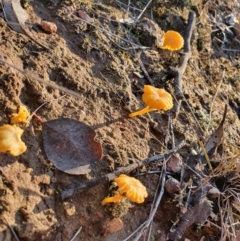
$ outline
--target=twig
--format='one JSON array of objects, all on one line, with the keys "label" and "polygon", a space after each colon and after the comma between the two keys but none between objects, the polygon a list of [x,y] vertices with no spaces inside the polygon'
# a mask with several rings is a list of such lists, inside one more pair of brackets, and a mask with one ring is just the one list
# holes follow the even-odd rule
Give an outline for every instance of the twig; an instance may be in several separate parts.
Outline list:
[{"label": "twig", "polygon": [[[137,59],[142,70],[144,74],[144,75],[147,79],[151,85],[154,85],[152,78],[150,77],[141,59],[141,52],[137,53],[139,54],[136,54],[137,58]],[[136,51],[134,52],[136,53]]]},{"label": "twig", "polygon": [[152,0],[150,0],[146,5],[142,11],[136,19],[135,22],[136,24],[138,20],[139,20],[142,15],[146,10],[150,4],[151,4]]},{"label": "twig", "polygon": [[[161,171],[161,175],[159,177],[158,183],[154,197],[151,207],[150,214],[152,213],[156,202],[158,191],[160,188],[162,173],[162,169]],[[148,229],[148,233],[147,240],[149,240],[151,235],[152,227],[152,221],[154,220],[152,220],[149,228]],[[145,237],[144,240],[145,241]]]},{"label": "twig", "polygon": [[71,239],[70,241],[74,241],[75,239],[81,231],[82,230],[82,226],[81,226],[74,235]]},{"label": "twig", "polygon": [[10,224],[9,223],[6,217],[3,215],[4,218],[7,223],[8,226],[13,235],[16,240],[16,241],[20,241],[17,236],[14,230]]},{"label": "twig", "polygon": [[[128,4],[126,4],[120,1],[116,0],[115,3],[116,1],[116,5],[117,3],[120,7],[123,6],[125,7],[124,10],[125,10],[126,6],[128,9]],[[131,6],[132,4],[129,6],[129,11],[131,8],[134,12],[135,11],[141,12],[142,10],[134,6]]]},{"label": "twig", "polygon": [[51,83],[37,76],[31,72],[27,70],[22,69],[4,60],[3,56],[1,54],[0,57],[0,62],[1,62],[14,69],[18,71],[24,75],[28,78],[35,80],[46,85],[47,86],[51,87],[55,89],[59,89],[59,90],[64,92],[68,94],[76,97],[80,97],[80,96],[77,92],[73,91],[61,86],[56,85],[58,84],[52,83]]},{"label": "twig", "polygon": [[150,163],[154,161],[161,161],[165,159],[167,159],[173,154],[180,150],[185,144],[185,141],[181,141],[176,147],[169,151],[165,153],[158,155],[145,159],[138,163],[134,163],[129,165],[125,167],[121,167],[114,171],[98,178],[88,181],[87,181],[76,187],[70,188],[62,191],[61,193],[61,197],[63,200],[70,197],[75,194],[77,193],[93,187],[104,181],[111,181],[115,179],[119,174],[124,173],[128,173],[137,168],[141,167]]},{"label": "twig", "polygon": [[161,177],[161,187],[159,195],[154,205],[152,212],[151,212],[147,221],[144,226],[138,234],[134,240],[134,241],[138,241],[140,238],[144,233],[149,226],[151,224],[157,210],[161,201],[162,197],[164,193],[164,188],[166,176],[166,159],[164,159],[162,170]]},{"label": "twig", "polygon": [[[172,118],[172,114],[170,111],[168,114],[168,126],[171,136],[172,142],[172,146],[174,149],[175,145],[175,140],[173,127]],[[167,144],[166,145],[167,147]]]},{"label": "twig", "polygon": [[232,49],[222,48],[222,50],[226,51],[239,52],[240,52],[240,50],[238,49]]},{"label": "twig", "polygon": [[200,139],[198,142],[203,153],[207,163],[210,170],[211,171],[214,169],[212,168],[210,160],[204,146],[202,141]]},{"label": "twig", "polygon": [[135,46],[136,49],[140,49],[145,50],[150,49],[150,47],[142,46],[141,46],[130,41],[117,35],[110,32],[102,28],[97,26],[94,24],[88,22],[83,19],[80,18],[80,20],[92,26],[101,31],[105,33],[109,36],[111,37],[112,36],[116,37],[127,43],[131,44],[131,45]]},{"label": "twig", "polygon": [[[155,214],[154,210],[158,208],[157,203],[159,201],[160,204],[159,197],[161,194],[161,190],[159,195],[157,199],[157,195],[159,188],[160,190],[160,184],[162,179],[163,181],[163,172],[164,166],[162,170],[161,173],[161,175],[160,175],[158,184],[156,189],[157,191],[155,194],[153,202],[151,208],[149,218],[142,224],[133,232],[126,238],[122,241],[126,241],[128,240],[136,233],[140,230],[140,232],[136,238],[135,237],[134,241],[139,239],[145,232],[148,227],[150,226],[150,229],[151,229],[152,220],[154,220],[150,218],[152,217],[153,218]],[[151,230],[149,230],[149,232],[148,239],[151,231]],[[163,164],[163,165],[167,163],[166,162],[165,160]],[[166,173],[166,169],[165,170],[165,175]],[[161,189],[162,191],[162,187],[161,185]],[[154,211],[154,215],[153,213]],[[166,167],[166,165],[165,166]]]},{"label": "twig", "polygon": [[134,237],[134,234],[138,232],[146,223],[148,221],[146,221],[143,223],[134,231],[126,238],[123,240],[121,241],[126,241],[129,240],[133,235]]},{"label": "twig", "polygon": [[127,13],[128,13],[130,8],[131,0],[128,0],[128,2]]},{"label": "twig", "polygon": [[212,115],[212,111],[213,105],[215,101],[217,96],[222,84],[223,80],[225,76],[225,71],[224,69],[222,76],[220,83],[219,83],[215,94],[213,99],[211,103],[210,112],[209,122],[207,127],[206,130],[208,134],[208,130],[211,123]]},{"label": "twig", "polygon": [[184,50],[183,54],[180,59],[180,63],[178,68],[172,69],[172,73],[174,76],[174,94],[176,99],[174,108],[172,110],[173,116],[177,116],[178,115],[183,97],[182,88],[182,77],[186,69],[187,65],[188,62],[192,55],[191,48],[191,43],[190,43],[196,19],[195,12],[191,11],[190,10],[188,17],[188,23],[185,30],[184,36]]},{"label": "twig", "polygon": [[66,95],[63,95],[59,97],[60,98],[50,100],[50,101],[45,102],[38,107],[38,108],[33,111],[31,115],[27,118],[27,122],[29,122],[32,118],[34,115],[36,118],[36,112],[43,107],[43,106],[48,104],[56,100],[58,100],[62,98],[66,97]]}]

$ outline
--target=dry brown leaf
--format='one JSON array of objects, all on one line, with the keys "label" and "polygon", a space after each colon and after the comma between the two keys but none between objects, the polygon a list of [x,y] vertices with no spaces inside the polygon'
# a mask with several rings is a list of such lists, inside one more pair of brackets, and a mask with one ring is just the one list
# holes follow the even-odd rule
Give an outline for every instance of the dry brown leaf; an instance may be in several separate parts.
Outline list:
[{"label": "dry brown leaf", "polygon": [[223,127],[227,112],[227,106],[226,104],[222,120],[218,127],[212,134],[208,140],[205,146],[205,149],[208,154],[214,150],[221,144],[223,135]]}]

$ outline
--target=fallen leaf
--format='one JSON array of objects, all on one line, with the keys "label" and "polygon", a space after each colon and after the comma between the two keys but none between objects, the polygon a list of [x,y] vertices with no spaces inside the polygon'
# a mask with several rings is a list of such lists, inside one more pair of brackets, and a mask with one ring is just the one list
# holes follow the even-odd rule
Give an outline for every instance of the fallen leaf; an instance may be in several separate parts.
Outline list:
[{"label": "fallen leaf", "polygon": [[102,155],[102,147],[100,143],[95,141],[94,139],[96,135],[95,131],[89,126],[79,121],[68,118],[62,118],[64,119],[59,119],[43,122],[42,129],[43,140],[44,148],[46,154],[48,158],[54,165],[58,169],[69,174],[77,175],[86,174],[91,171],[91,166],[97,161],[101,159]]},{"label": "fallen leaf", "polygon": [[21,6],[20,1],[16,0],[1,0],[2,5],[5,19],[7,23],[11,28],[17,32],[25,34],[25,33],[21,25],[24,25],[28,17],[27,13],[26,12]]},{"label": "fallen leaf", "polygon": [[214,152],[215,152],[216,149],[221,143],[223,135],[223,127],[227,112],[227,106],[226,104],[222,120],[218,127],[212,134],[208,140],[206,144],[205,149],[208,154]]},{"label": "fallen leaf", "polygon": [[78,16],[84,20],[88,23],[93,23],[94,21],[88,14],[81,10],[78,10]]},{"label": "fallen leaf", "polygon": [[50,49],[44,45],[31,36],[31,34],[29,30],[25,25],[25,23],[28,18],[27,12],[23,9],[21,5],[19,0],[0,0],[3,9],[4,17],[8,26],[9,26],[15,31],[23,34],[27,36],[33,41],[40,46],[46,49]]}]

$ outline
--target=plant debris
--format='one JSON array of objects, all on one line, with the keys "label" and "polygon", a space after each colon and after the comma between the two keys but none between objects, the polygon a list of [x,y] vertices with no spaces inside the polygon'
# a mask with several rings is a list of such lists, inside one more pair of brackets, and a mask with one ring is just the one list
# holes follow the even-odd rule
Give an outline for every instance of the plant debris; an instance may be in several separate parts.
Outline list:
[{"label": "plant debris", "polygon": [[27,12],[23,9],[20,3],[20,1],[16,0],[1,0],[1,4],[3,9],[5,19],[7,23],[14,31],[24,34],[37,44],[45,49],[49,49],[48,47],[41,43],[33,37],[32,37],[30,32],[28,28],[26,27],[25,23],[28,18]]},{"label": "plant debris", "polygon": [[88,174],[91,170],[95,162],[99,161],[102,157],[102,148],[100,143],[95,141],[94,139],[96,135],[95,131],[87,125],[81,122],[68,118],[59,119],[43,122],[42,126],[42,130],[44,149],[49,160],[53,163],[55,167],[64,172],[75,175]]}]

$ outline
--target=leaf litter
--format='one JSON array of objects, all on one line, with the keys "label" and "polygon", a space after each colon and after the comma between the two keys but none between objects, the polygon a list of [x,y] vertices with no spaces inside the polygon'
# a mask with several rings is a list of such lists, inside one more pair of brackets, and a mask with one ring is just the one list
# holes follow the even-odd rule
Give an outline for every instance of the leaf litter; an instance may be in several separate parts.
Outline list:
[{"label": "leaf litter", "polygon": [[48,121],[42,123],[42,127],[43,143],[45,152],[49,160],[60,170],[69,174],[75,175],[79,175],[88,174],[91,170],[93,165],[102,158],[102,147],[100,143],[95,141],[96,132],[92,128],[85,124],[81,122],[67,118],[59,119]]},{"label": "leaf litter", "polygon": [[1,4],[3,9],[4,16],[7,23],[14,31],[24,34],[37,44],[45,49],[49,49],[48,47],[41,43],[32,36],[30,31],[29,30],[27,26],[26,28],[26,22],[28,18],[27,12],[23,9],[20,3],[20,1],[16,0],[1,0]]}]

